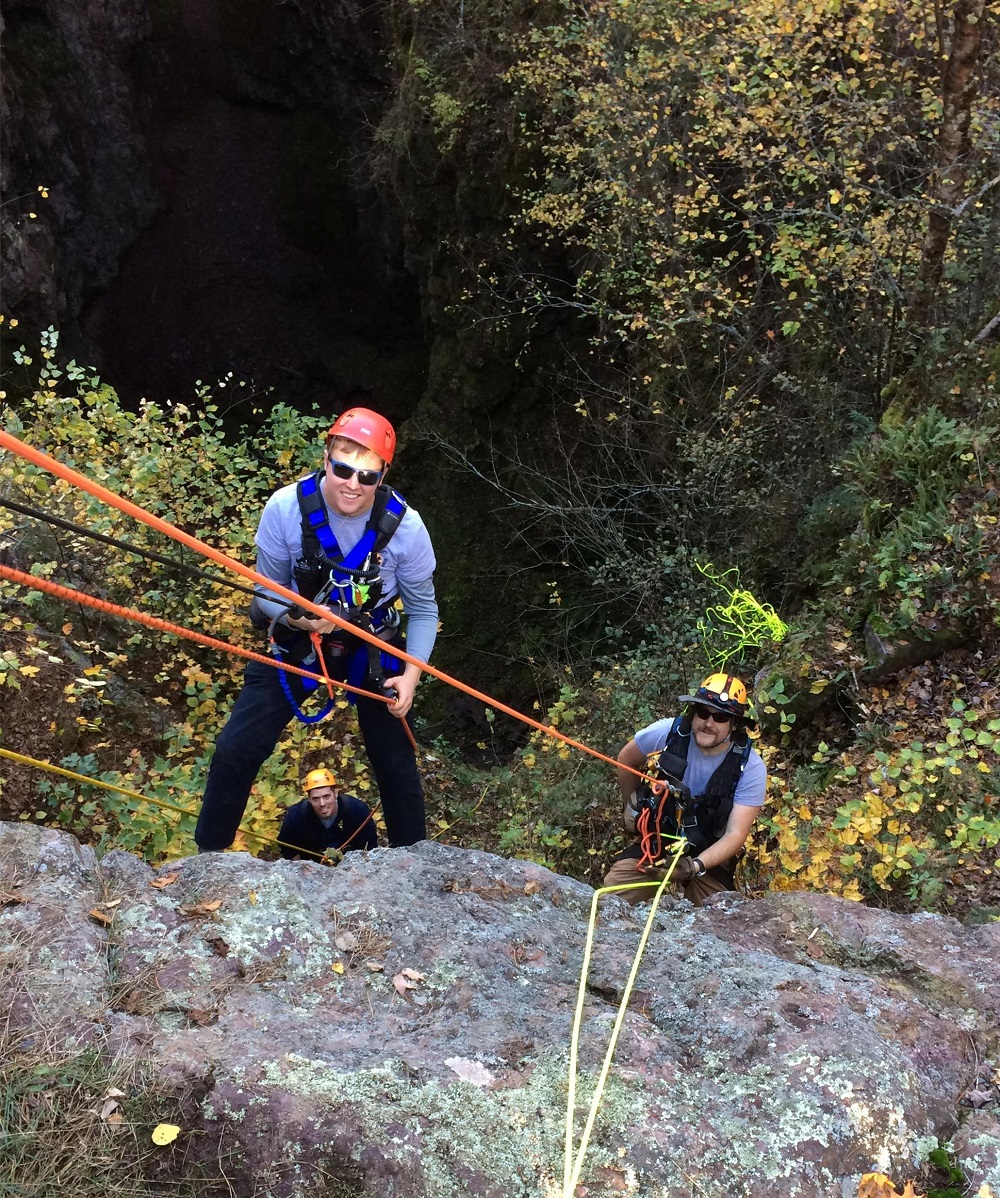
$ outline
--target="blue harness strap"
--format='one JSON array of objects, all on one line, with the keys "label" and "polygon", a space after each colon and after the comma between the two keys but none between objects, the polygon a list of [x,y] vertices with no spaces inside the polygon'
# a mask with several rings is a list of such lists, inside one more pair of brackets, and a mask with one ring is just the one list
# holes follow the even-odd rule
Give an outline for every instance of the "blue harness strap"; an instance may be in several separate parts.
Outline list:
[{"label": "blue harness strap", "polygon": [[[354,577],[364,569],[372,554],[381,552],[395,533],[407,510],[406,501],[391,488],[384,485],[379,488],[373,513],[360,539],[347,554],[343,555],[328,521],[326,506],[320,490],[321,472],[299,480],[297,493],[303,528],[303,553],[310,533],[329,562],[334,591],[342,607],[365,613],[372,631],[380,625],[395,601],[394,597],[379,602],[370,610],[365,609],[364,602],[358,603]],[[360,688],[373,667],[368,643],[361,643],[347,658],[346,682]],[[284,692],[297,716],[304,723],[315,723],[325,717],[334,706],[331,700],[319,715],[306,716],[294,700],[285,670],[279,672]],[[388,651],[381,651],[378,660],[384,676],[398,672],[401,662]],[[319,685],[315,681],[303,679],[304,689],[309,692]],[[347,699],[353,706],[357,700],[357,696],[350,692]]]}]

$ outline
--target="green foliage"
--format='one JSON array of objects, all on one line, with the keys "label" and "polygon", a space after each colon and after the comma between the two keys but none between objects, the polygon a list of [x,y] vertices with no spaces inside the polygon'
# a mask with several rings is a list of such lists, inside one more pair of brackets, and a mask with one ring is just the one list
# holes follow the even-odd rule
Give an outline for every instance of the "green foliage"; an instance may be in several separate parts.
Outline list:
[{"label": "green foliage", "polygon": [[939,1147],[928,1153],[927,1160],[940,1174],[945,1184],[941,1186],[934,1186],[927,1191],[927,1198],[965,1198],[968,1188],[966,1179],[962,1170],[955,1165],[947,1149]]},{"label": "green foliage", "polygon": [[900,744],[902,728],[889,737],[884,747],[859,745],[838,757],[822,742],[813,757],[821,772],[823,787],[789,788],[763,815],[755,831],[755,857],[760,864],[780,866],[782,873],[774,878],[775,887],[827,890],[854,899],[875,899],[893,893],[909,907],[948,907],[947,880],[967,870],[973,875],[983,872],[989,880],[1000,843],[1000,820],[996,808],[1000,763],[1000,722],[955,698],[952,713],[946,718],[944,738],[929,745],[918,740]]},{"label": "green foliage", "polygon": [[990,617],[995,601],[992,571],[1000,553],[995,502],[996,474],[991,451],[1000,428],[988,419],[976,426],[949,418],[932,406],[907,425],[888,429],[845,460],[839,472],[861,498],[860,524],[841,544],[841,552],[829,570],[830,583],[837,588],[854,628],[867,618],[876,631],[927,637],[945,617],[983,621]]}]

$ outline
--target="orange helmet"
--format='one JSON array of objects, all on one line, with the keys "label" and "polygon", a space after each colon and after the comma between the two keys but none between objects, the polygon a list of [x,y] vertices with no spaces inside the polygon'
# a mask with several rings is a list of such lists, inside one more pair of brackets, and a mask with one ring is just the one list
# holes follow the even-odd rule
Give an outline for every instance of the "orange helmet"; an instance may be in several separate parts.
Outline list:
[{"label": "orange helmet", "polygon": [[324,768],[320,768],[312,771],[306,775],[303,784],[303,789],[307,795],[313,789],[323,787],[327,787],[336,788],[336,780],[332,772]]},{"label": "orange helmet", "polygon": [[334,437],[342,437],[353,441],[372,451],[382,459],[387,467],[392,463],[396,445],[396,434],[394,428],[384,417],[369,409],[361,407],[353,407],[341,414],[332,425],[327,435],[327,440]]},{"label": "orange helmet", "polygon": [[716,673],[706,677],[694,694],[681,696],[679,702],[689,704],[701,704],[712,709],[749,722],[749,706],[747,690],[743,682],[734,676],[723,673]]}]

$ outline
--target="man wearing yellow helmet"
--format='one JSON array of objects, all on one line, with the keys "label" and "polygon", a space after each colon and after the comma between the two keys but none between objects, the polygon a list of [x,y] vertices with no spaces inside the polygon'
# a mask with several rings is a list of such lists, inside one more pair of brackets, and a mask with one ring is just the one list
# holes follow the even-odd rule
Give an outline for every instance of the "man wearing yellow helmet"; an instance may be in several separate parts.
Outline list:
[{"label": "man wearing yellow helmet", "polygon": [[[735,864],[765,798],[767,777],[763,758],[750,746],[746,731],[754,726],[745,684],[731,674],[715,673],[706,678],[693,694],[680,696],[679,702],[686,705],[681,717],[660,720],[637,732],[617,756],[621,764],[617,781],[625,801],[624,824],[634,842],[613,861],[603,884],[620,885],[663,876],[648,862],[648,833],[655,822],[655,831],[667,836],[683,835],[688,843],[685,856],[678,862],[673,875],[690,901],[700,906],[710,894],[735,889]],[[638,786],[633,770],[640,770],[668,782],[662,803],[645,783]],[[619,893],[632,904],[652,897],[655,890],[646,886]],[[647,845],[643,845],[642,832],[647,832]]]},{"label": "man wearing yellow helmet", "polygon": [[377,845],[376,831],[369,807],[359,799],[340,792],[334,776],[329,770],[321,768],[308,773],[303,784],[306,797],[288,810],[282,822],[278,837],[283,857],[294,859],[300,856],[319,857],[330,849],[348,851],[355,849],[374,849]]}]

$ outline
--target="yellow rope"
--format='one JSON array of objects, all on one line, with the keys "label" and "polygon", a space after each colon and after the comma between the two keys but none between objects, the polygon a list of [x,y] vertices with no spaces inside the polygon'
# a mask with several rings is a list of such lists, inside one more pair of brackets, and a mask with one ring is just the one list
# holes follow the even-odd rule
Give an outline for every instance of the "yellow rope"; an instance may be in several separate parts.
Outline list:
[{"label": "yellow rope", "polygon": [[[136,801],[156,806],[182,814],[193,816],[196,812],[175,805],[105,781],[85,776],[47,762],[25,756],[4,748],[0,746],[0,756],[23,765],[27,765],[62,776],[82,784],[120,793]],[[324,855],[242,828],[243,835],[262,842],[293,849],[299,853],[304,853],[322,860]]]},{"label": "yellow rope", "polygon": [[[712,565],[695,562],[696,569],[728,597],[729,603],[708,608],[704,617],[699,619],[697,627],[701,634],[707,659],[712,667],[721,670],[725,669],[727,661],[741,657],[746,649],[759,647],[769,642],[779,643],[787,636],[788,628],[770,604],[762,603],[749,591],[740,587],[738,572],[734,567],[719,574]],[[721,637],[724,643],[720,646],[711,643]]]},{"label": "yellow rope", "polygon": [[[585,1155],[596,1119],[624,1018],[661,896],[672,875],[687,842],[682,838],[669,838],[678,840],[673,849],[673,859],[662,881],[636,882],[596,889],[592,901],[578,995],[571,1036],[568,1076],[568,1088],[564,1167],[563,1198],[572,1198],[582,1170]],[[638,887],[657,887],[622,996],[578,1151],[573,1162],[573,1132],[579,1038],[600,896]]]}]

